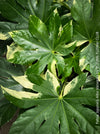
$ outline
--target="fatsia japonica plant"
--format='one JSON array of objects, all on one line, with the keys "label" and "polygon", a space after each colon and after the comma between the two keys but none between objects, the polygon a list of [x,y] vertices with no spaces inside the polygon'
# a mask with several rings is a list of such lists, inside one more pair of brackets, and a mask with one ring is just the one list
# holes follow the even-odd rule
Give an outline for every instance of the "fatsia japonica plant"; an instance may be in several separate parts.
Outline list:
[{"label": "fatsia japonica plant", "polygon": [[100,42],[99,38],[100,34],[100,1],[96,0],[92,1],[88,0],[0,0],[0,31],[2,46],[1,52],[0,63],[0,125],[1,127],[13,117],[14,113],[18,110],[19,112],[18,117],[9,130],[9,134],[99,134],[100,132],[99,104],[100,96],[99,84],[100,78],[100,63],[99,56]]}]

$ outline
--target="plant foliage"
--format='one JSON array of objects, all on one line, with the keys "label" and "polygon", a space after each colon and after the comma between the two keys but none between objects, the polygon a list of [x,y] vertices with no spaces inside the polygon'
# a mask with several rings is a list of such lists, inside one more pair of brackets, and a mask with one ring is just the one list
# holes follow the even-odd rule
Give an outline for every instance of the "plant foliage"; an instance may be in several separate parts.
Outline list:
[{"label": "plant foliage", "polygon": [[13,124],[8,134],[100,134],[100,111],[99,113],[100,105],[99,101],[100,99],[100,88],[99,90],[100,82],[100,44],[100,2],[97,0],[92,1],[90,0],[23,0],[0,0],[0,41],[3,45],[0,45],[0,111],[0,126],[1,126],[10,120],[18,108],[23,111],[19,113],[18,118]]},{"label": "plant foliage", "polygon": [[[41,94],[37,98],[33,98],[30,93],[30,104],[34,103],[33,106],[37,106],[36,107],[29,110],[22,114],[16,122],[17,123],[14,123],[10,132],[10,134],[17,133],[22,133],[26,132],[27,133],[31,133],[33,132],[38,134],[43,133],[50,133],[48,134],[55,133],[62,133],[60,134],[69,133],[74,133],[76,134],[81,132],[81,131],[85,133],[91,132],[92,133],[97,133],[97,131],[94,125],[95,125],[95,118],[96,114],[90,109],[85,107],[85,105],[90,105],[95,106],[95,89],[93,88],[88,88],[81,90],[79,89],[81,85],[85,82],[86,76],[86,74],[82,74],[75,78],[65,86],[60,95],[57,94],[57,88],[59,85],[58,81],[56,79],[51,73],[47,71],[46,78],[46,80],[40,85],[42,86],[35,85],[33,86],[33,90]],[[24,106],[29,107],[28,100],[27,102],[28,96],[28,94],[22,94],[21,96],[21,92],[11,92],[11,90],[7,88],[2,87],[3,90],[5,95],[8,99],[16,105],[16,101],[17,102],[17,106],[21,106],[23,108]],[[90,116],[87,114],[92,115],[92,122]],[[83,81],[80,80],[83,79]]]}]

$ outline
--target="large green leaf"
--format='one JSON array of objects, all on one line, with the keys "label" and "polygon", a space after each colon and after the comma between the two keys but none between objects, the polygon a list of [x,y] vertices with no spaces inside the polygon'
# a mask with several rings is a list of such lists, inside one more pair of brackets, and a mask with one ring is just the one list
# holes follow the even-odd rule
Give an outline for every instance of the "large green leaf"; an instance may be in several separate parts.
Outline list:
[{"label": "large green leaf", "polygon": [[16,107],[9,102],[4,96],[2,93],[1,88],[0,91],[0,127],[10,120],[13,116],[17,109],[17,107]]},{"label": "large green leaf", "polygon": [[[12,63],[8,63],[4,58],[0,58],[0,88],[1,86],[1,85],[6,87],[9,88],[16,90],[23,90],[23,87],[16,82],[12,77],[12,75],[14,76],[19,75],[23,75],[23,68],[21,66],[17,65],[16,66],[11,64]],[[16,107],[7,100],[4,96],[1,91],[1,87],[0,89],[0,126],[1,126],[10,120],[13,116],[17,109],[17,107]]]},{"label": "large green leaf", "polygon": [[75,25],[74,30],[76,35],[74,36],[78,38],[74,38],[76,39],[89,40],[90,40],[93,34],[93,33],[94,32],[90,33],[91,31],[89,30],[93,30],[95,29],[91,29],[93,25],[92,19],[91,16],[92,8],[90,0],[82,0],[84,1],[80,0],[74,0],[73,3],[73,5],[71,11],[72,16],[77,23],[75,23]]},{"label": "large green leaf", "polygon": [[[81,90],[80,89],[80,88],[84,83],[86,79],[86,74],[82,74],[73,79],[70,83],[68,83],[62,91],[60,95],[57,94],[57,89],[59,86],[59,84],[56,79],[51,73],[47,71],[46,78],[46,80],[39,86],[40,85],[35,85],[33,86],[33,90],[41,94],[40,98],[34,99],[34,104],[32,105],[36,107],[28,110],[19,116],[19,117],[12,126],[10,132],[10,134],[22,134],[26,133],[26,134],[30,133],[41,134],[45,133],[46,134],[58,134],[56,133],[65,134],[79,134],[84,133],[89,134],[87,133],[95,134],[99,134],[98,130],[96,128],[95,123],[96,113],[91,109],[87,106],[95,106],[96,104],[95,96],[96,90],[93,88],[85,88]],[[8,95],[12,102],[15,103],[11,97],[16,98],[16,96],[20,93],[13,94],[13,90],[11,93],[7,91],[8,89],[3,88],[4,93]],[[23,102],[24,105],[23,99],[19,95],[18,99],[20,97],[18,105]],[[83,77],[83,82],[82,80]]]},{"label": "large green leaf", "polygon": [[76,22],[74,24],[74,40],[76,40],[80,42],[81,46],[83,43],[88,41],[89,42],[87,46],[81,51],[80,56],[80,64],[81,70],[85,69],[89,70],[92,74],[92,75],[96,77],[100,73],[100,69],[97,73],[97,65],[99,69],[100,67],[99,59],[97,59],[100,55],[99,42],[100,42],[99,38],[100,32],[99,26],[100,18],[98,14],[99,14],[99,10],[100,2],[94,0],[94,4],[92,4],[90,0],[74,0],[73,2],[73,6],[71,10],[72,14],[72,16]]},{"label": "large green leaf", "polygon": [[[56,64],[58,69],[58,73],[59,75],[63,72],[65,64],[64,61],[63,56],[65,56],[72,52],[74,49],[76,44],[74,43],[76,42],[71,42],[71,39],[73,34],[73,30],[72,21],[68,22],[63,28],[61,25],[59,14],[58,15],[57,10],[54,10],[48,22],[48,23],[47,27],[38,17],[34,16],[30,16],[29,27],[29,31],[25,30],[25,31],[23,30],[11,33],[10,32],[11,36],[17,45],[11,45],[8,49],[7,57],[10,62],[21,64],[29,64],[36,60],[38,60],[38,62],[30,67],[27,72],[28,77],[31,81],[31,77],[33,78],[34,76],[39,74],[43,71],[46,66],[54,60],[56,61]],[[36,72],[35,74],[35,70],[37,70]],[[67,42],[67,46],[66,44]]]},{"label": "large green leaf", "polygon": [[11,42],[12,41],[10,37],[10,40],[9,38],[5,40],[1,34],[3,33],[4,34],[10,31],[19,30],[23,30],[28,29],[28,23],[30,14],[31,15],[35,15],[39,17],[42,21],[46,22],[50,16],[50,15],[55,8],[57,6],[53,6],[52,3],[53,3],[52,0],[22,0],[24,1],[20,0],[0,0],[0,40],[1,38],[0,43],[0,55],[3,55],[7,48],[7,44],[8,46],[10,41]]},{"label": "large green leaf", "polygon": [[41,0],[43,1],[39,0],[22,0],[24,1],[20,0],[17,0],[18,2],[19,3],[25,8],[29,10],[30,10],[30,14],[33,15],[31,14],[35,15],[34,14],[40,18],[41,20],[46,21],[48,20],[46,19],[48,19],[50,14],[54,7],[52,7],[52,4],[53,0]]},{"label": "large green leaf", "polygon": [[37,15],[41,20],[46,21],[46,19],[50,16],[51,10],[51,8],[52,0],[25,0],[21,1],[23,0],[0,0],[0,14],[6,19],[8,20],[6,21],[1,21],[0,24],[0,32],[6,32],[15,30],[24,29],[28,29],[28,19],[30,15]]},{"label": "large green leaf", "polygon": [[[0,126],[1,126],[10,120],[13,116],[17,109],[17,107],[15,107],[12,103],[8,101],[10,99],[6,99],[1,90],[1,85],[4,86],[5,90],[6,88],[10,88],[11,89],[7,92],[9,92],[13,90],[15,90],[14,92],[16,93],[18,91],[22,91],[22,95],[24,95],[24,92],[27,90],[31,91],[33,87],[33,83],[29,82],[24,74],[24,70],[22,66],[18,65],[15,65],[10,63],[5,60],[7,59],[1,58],[0,59]],[[31,94],[33,93],[28,93]],[[29,103],[28,106],[30,103],[29,101]],[[21,94],[20,92],[19,94]],[[17,101],[16,102],[17,104]]]},{"label": "large green leaf", "polygon": [[[34,105],[34,100],[40,96],[40,94],[33,93],[22,91],[18,92],[20,91],[16,91],[8,88],[2,87],[1,88],[3,89],[3,93],[7,99],[8,100],[15,105],[22,108],[28,108]],[[10,97],[9,95],[10,93]],[[21,102],[20,100],[21,98]]]},{"label": "large green leaf", "polygon": [[[45,50],[41,49],[35,49],[36,47],[35,45],[34,49],[31,49],[31,47],[29,48],[30,47],[26,47],[26,49],[23,48],[13,43],[13,44],[10,45],[12,46],[7,46],[7,51],[8,49],[7,54],[7,59],[12,63],[20,64],[25,65],[27,65],[33,63],[33,61],[34,61],[41,58],[41,56],[43,56],[48,55],[49,51],[50,50],[47,50],[43,49]],[[33,43],[32,45],[34,45]]]}]

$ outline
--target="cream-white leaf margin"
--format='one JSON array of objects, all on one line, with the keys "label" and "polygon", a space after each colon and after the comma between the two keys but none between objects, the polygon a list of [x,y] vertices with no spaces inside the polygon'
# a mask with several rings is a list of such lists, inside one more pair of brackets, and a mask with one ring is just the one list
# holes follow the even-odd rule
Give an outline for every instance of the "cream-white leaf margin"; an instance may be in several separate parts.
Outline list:
[{"label": "cream-white leaf margin", "polygon": [[87,76],[88,73],[82,73],[84,74],[80,74],[80,75],[76,77],[66,85],[63,92],[63,96],[67,95],[70,91],[74,89],[75,90],[76,88],[76,90],[80,88],[82,85],[83,87],[84,82],[85,83]]},{"label": "cream-white leaf margin", "polygon": [[60,86],[60,85],[56,77],[49,71],[47,71],[46,75],[46,79],[47,81],[47,77],[50,76],[50,80],[49,81],[53,83],[54,89],[57,94],[57,87]]},{"label": "cream-white leaf margin", "polygon": [[9,36],[6,34],[0,33],[0,40],[4,40],[8,39]]},{"label": "cream-white leaf margin", "polygon": [[76,44],[77,47],[82,45],[87,42],[89,41],[87,40],[80,40],[82,41],[77,41]]},{"label": "cream-white leaf margin", "polygon": [[26,75],[23,76],[13,76],[11,77],[25,88],[32,89],[33,89],[33,85],[35,85],[28,80]]},{"label": "cream-white leaf margin", "polygon": [[[76,0],[73,0],[73,5],[77,4],[76,3]],[[90,4],[91,2],[91,0],[87,0],[89,1]]]},{"label": "cream-white leaf margin", "polygon": [[40,93],[33,93],[22,91],[18,91],[7,88],[6,88],[2,86],[1,87],[1,88],[3,92],[3,94],[7,94],[6,93],[15,98],[20,99],[32,99],[40,97]]},{"label": "cream-white leaf margin", "polygon": [[[30,82],[27,78],[27,75],[22,75],[24,76],[12,76],[12,78],[25,88],[31,89],[34,90],[33,87],[34,83]],[[49,79],[46,77],[50,76],[49,81],[52,82],[55,90],[56,92],[57,87],[60,86],[58,81],[56,77],[53,75],[55,74],[53,74],[48,70],[46,73],[46,74],[44,78],[45,80]]]},{"label": "cream-white leaf margin", "polygon": [[15,43],[13,43],[9,46],[7,46],[7,55],[6,56],[8,60],[10,60],[14,58],[14,54],[18,51],[22,51],[23,49],[19,46],[15,46]]},{"label": "cream-white leaf margin", "polygon": [[98,75],[98,80],[100,83],[100,75]]},{"label": "cream-white leaf margin", "polygon": [[53,59],[49,66],[49,69],[56,78],[57,78],[56,69],[56,65],[57,61],[54,59]]},{"label": "cream-white leaf margin", "polygon": [[[77,77],[74,79],[65,86],[63,94],[63,96],[67,95],[72,89],[76,87],[76,85],[78,82],[78,77]],[[73,81],[74,84],[72,84],[72,81]]]}]

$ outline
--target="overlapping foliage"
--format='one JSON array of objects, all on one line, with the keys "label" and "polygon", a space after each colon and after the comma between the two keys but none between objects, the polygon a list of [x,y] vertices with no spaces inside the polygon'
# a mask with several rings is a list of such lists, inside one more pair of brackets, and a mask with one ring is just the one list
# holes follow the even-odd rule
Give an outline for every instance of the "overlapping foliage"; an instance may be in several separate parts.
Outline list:
[{"label": "overlapping foliage", "polygon": [[[100,52],[99,38],[100,34],[100,20],[99,11],[100,2],[97,0],[92,1],[88,0],[70,0],[72,1],[46,0],[0,0],[0,14],[1,18],[0,25],[0,31],[4,37],[4,33],[6,33],[11,41],[11,45],[7,44],[8,39],[6,40],[7,52],[2,54],[4,57],[6,53],[6,59],[2,58],[0,60],[0,83],[1,87],[0,94],[2,96],[0,100],[0,125],[2,126],[5,122],[9,121],[15,112],[17,108],[23,109],[24,112],[20,114],[17,120],[13,124],[10,130],[9,134],[45,134],[99,134],[100,130],[100,117],[97,123],[97,117],[99,116],[99,112],[95,111],[97,106],[99,111],[99,107],[96,103],[99,99],[100,64],[99,60]],[[5,116],[8,111],[9,115]]]}]

